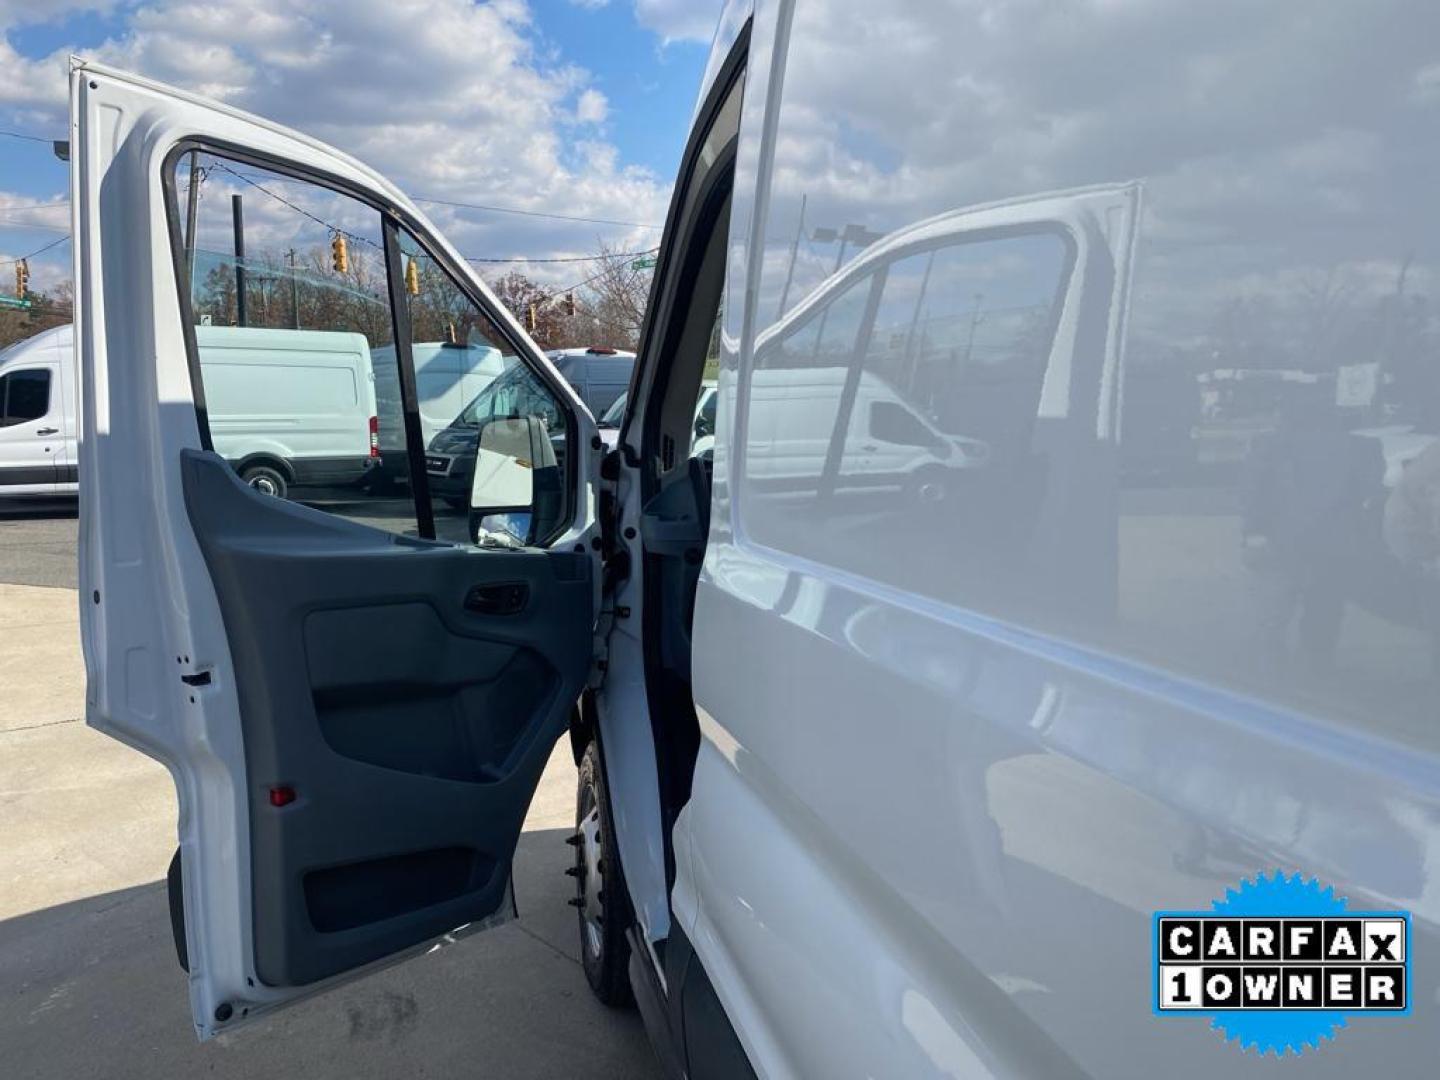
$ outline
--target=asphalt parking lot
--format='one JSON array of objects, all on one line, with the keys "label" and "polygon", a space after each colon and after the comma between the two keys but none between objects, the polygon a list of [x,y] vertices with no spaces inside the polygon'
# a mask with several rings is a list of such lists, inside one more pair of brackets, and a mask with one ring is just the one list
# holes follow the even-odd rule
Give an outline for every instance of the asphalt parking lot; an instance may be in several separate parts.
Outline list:
[{"label": "asphalt parking lot", "polygon": [[637,1013],[607,1010],[592,999],[579,964],[570,879],[562,876],[572,851],[563,842],[573,820],[574,770],[566,743],[558,746],[530,810],[513,869],[520,919],[318,997],[201,1046],[193,1038],[183,973],[176,964],[162,879],[175,842],[175,803],[169,778],[159,765],[85,727],[75,588],[77,523],[73,503],[0,503],[0,941],[0,1075],[30,1078],[103,1076],[107,1078],[309,1076],[324,1077],[651,1077],[659,1074]]}]

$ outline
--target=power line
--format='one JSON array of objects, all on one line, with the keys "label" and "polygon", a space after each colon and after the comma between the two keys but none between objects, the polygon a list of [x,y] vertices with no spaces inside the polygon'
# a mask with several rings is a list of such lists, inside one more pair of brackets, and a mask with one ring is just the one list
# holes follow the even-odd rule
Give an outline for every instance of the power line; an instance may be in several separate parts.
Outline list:
[{"label": "power line", "polygon": [[252,179],[218,161],[214,161],[214,166],[232,175],[333,233],[367,245],[378,250],[383,250],[382,246],[369,238],[353,233],[335,226],[290,200],[279,195]]},{"label": "power line", "polygon": [[[554,290],[550,295],[558,295],[577,290],[609,273],[610,268],[606,267],[598,272],[576,283]],[[656,247],[644,252],[631,253],[627,254],[621,253],[610,253],[598,258],[622,258],[655,253],[660,249]]]},{"label": "power line", "polygon": [[[223,171],[235,176],[256,189],[332,232],[355,240],[381,251],[381,245],[366,237],[351,233],[332,224],[288,199],[279,195],[253,179],[217,161],[215,165]],[[659,249],[651,248],[644,251],[616,253],[605,255],[550,257],[533,257],[529,256],[497,257],[462,256],[467,262],[489,264],[530,263],[556,264],[563,263],[589,262],[610,257],[622,258],[639,256],[652,253]]]},{"label": "power line", "polygon": [[37,249],[19,257],[13,259],[3,260],[0,265],[12,265],[28,259],[33,258],[69,240],[70,236],[66,235],[48,243]]},{"label": "power line", "polygon": [[655,253],[659,247],[653,247],[642,251],[618,252],[584,256],[550,257],[536,257],[520,256],[504,258],[495,258],[462,256],[467,262],[496,264],[519,263],[542,263],[546,264],[590,262],[612,258],[632,258]]},{"label": "power line", "polygon": [[0,136],[5,136],[23,140],[43,143],[48,144],[52,144],[57,140],[52,140],[47,138],[6,130],[0,130]]}]

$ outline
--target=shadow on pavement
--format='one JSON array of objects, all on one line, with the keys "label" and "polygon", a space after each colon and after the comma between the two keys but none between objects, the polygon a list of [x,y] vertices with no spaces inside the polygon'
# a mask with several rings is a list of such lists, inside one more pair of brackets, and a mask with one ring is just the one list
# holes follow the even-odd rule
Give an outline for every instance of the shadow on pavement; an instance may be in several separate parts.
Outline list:
[{"label": "shadow on pavement", "polygon": [[515,884],[521,919],[314,998],[201,1046],[191,1028],[185,977],[176,963],[163,881],[114,892],[0,921],[0,1035],[5,1075],[30,1078],[97,1076],[113,1078],[314,1076],[318,1077],[612,1077],[641,1079],[660,1075],[637,1013],[607,1009],[592,998],[577,959],[575,912],[564,904],[572,885],[562,873],[571,856],[563,841],[571,830],[554,829],[523,834],[515,859]]}]

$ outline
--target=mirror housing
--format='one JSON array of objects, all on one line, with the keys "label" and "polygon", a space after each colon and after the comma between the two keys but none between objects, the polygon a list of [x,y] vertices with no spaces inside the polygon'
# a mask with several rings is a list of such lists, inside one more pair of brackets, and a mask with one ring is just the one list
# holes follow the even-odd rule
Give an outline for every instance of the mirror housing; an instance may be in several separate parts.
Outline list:
[{"label": "mirror housing", "polygon": [[470,533],[475,542],[484,546],[525,546],[552,531],[563,509],[563,487],[554,446],[544,422],[536,416],[496,418],[486,422],[479,433],[470,494]]}]

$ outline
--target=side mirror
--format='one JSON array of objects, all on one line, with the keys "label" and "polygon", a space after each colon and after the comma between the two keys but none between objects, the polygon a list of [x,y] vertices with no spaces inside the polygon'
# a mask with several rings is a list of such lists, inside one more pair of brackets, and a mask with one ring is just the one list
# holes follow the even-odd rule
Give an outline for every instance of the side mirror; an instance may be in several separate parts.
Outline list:
[{"label": "side mirror", "polygon": [[549,433],[538,416],[492,419],[480,430],[470,496],[470,533],[475,542],[484,546],[526,546],[551,533],[563,507],[563,493],[560,472]]}]

